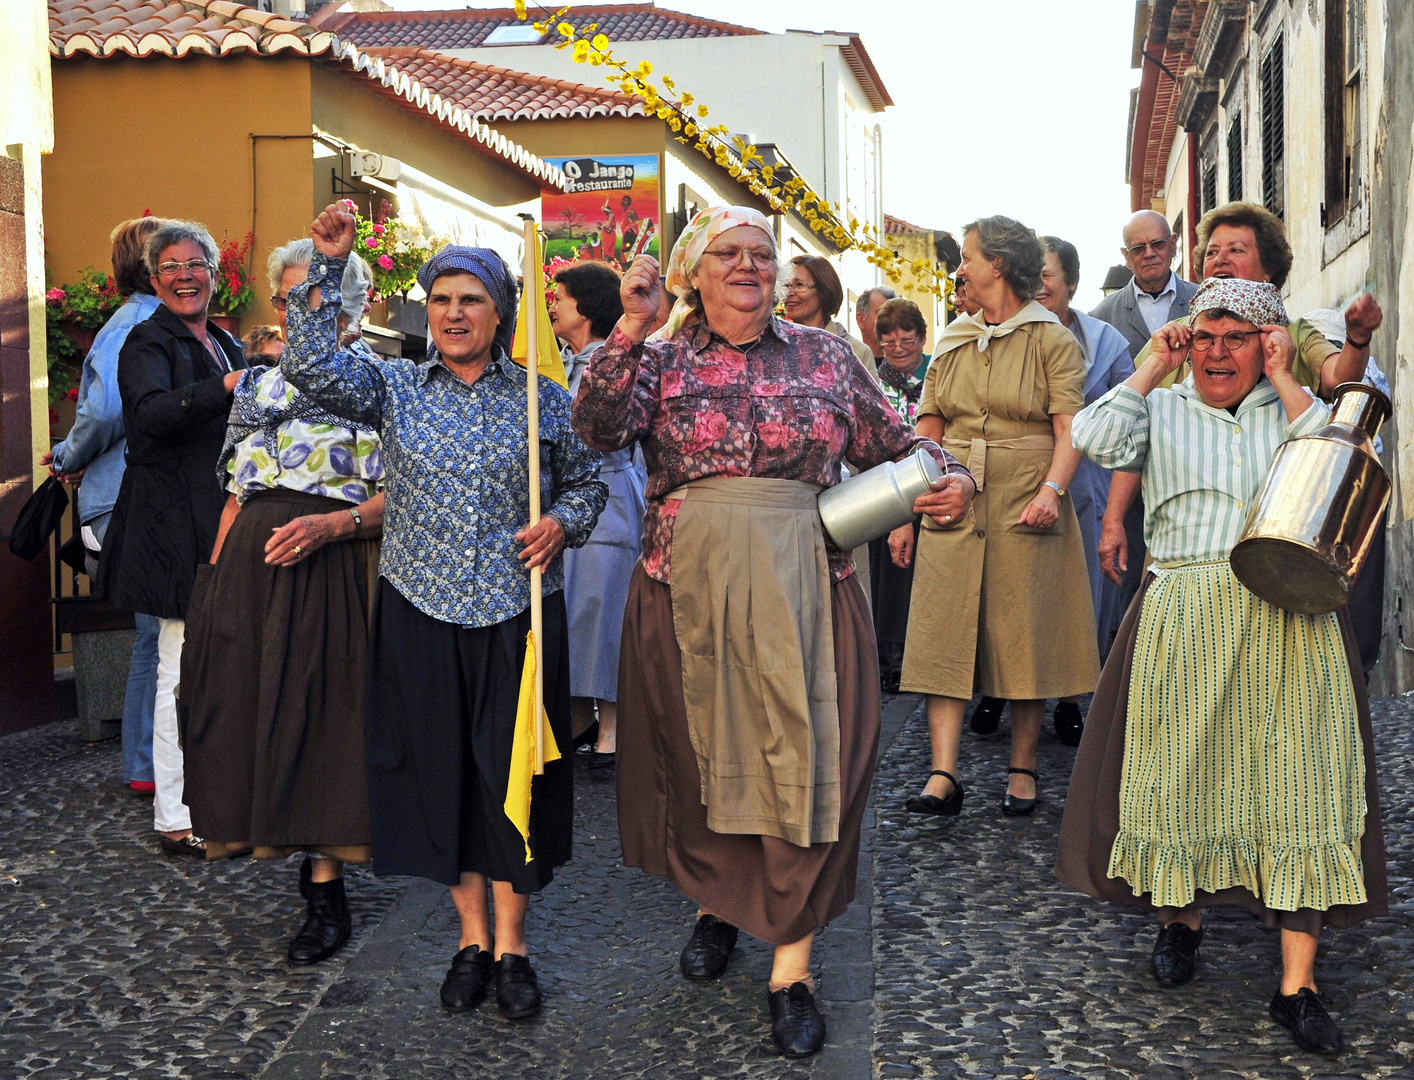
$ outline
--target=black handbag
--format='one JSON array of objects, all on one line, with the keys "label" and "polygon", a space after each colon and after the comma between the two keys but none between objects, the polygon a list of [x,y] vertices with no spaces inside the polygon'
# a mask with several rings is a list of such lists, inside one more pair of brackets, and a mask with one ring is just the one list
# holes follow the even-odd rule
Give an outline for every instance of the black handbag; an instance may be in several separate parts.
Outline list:
[{"label": "black handbag", "polygon": [[43,551],[50,536],[59,526],[69,503],[69,497],[62,484],[55,477],[49,477],[29,498],[19,512],[9,539],[9,546],[12,553],[25,560],[32,561]]}]

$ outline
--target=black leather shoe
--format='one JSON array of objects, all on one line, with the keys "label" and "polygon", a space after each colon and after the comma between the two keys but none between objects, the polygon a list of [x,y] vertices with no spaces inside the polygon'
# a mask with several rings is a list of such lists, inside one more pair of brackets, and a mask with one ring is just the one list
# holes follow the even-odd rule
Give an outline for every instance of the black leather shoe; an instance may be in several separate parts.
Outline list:
[{"label": "black leather shoe", "polygon": [[952,793],[945,799],[926,794],[910,796],[906,801],[905,808],[908,812],[932,814],[938,816],[957,816],[960,812],[965,795],[964,789],[953,775],[943,770],[934,770],[929,776],[941,776],[950,781],[954,787]]},{"label": "black leather shoe", "polygon": [[536,975],[527,957],[506,952],[496,964],[497,982],[496,996],[498,1008],[503,1015],[511,1019],[524,1019],[535,1015],[541,1010],[542,998]]},{"label": "black leather shoe", "polygon": [[983,695],[969,718],[970,729],[977,734],[990,734],[996,731],[1000,721],[1002,712],[1007,702],[1006,699],[1000,699]]},{"label": "black leather shoe", "polygon": [[312,883],[312,858],[306,854],[300,867],[299,876],[299,895],[308,901],[310,894],[309,890]]},{"label": "black leather shoe", "polygon": [[1180,922],[1173,922],[1160,929],[1151,958],[1151,968],[1157,981],[1167,986],[1179,986],[1189,981],[1194,975],[1199,957],[1199,945],[1203,936],[1202,928],[1195,931]]},{"label": "black leather shoe", "polygon": [[307,921],[291,941],[288,951],[289,962],[296,964],[313,964],[328,958],[346,942],[351,932],[351,917],[349,912],[343,878],[323,883],[309,882],[307,901]]},{"label": "black leather shoe", "polygon": [[[1037,801],[1036,797],[1025,799],[1014,796],[1008,792],[1004,797],[1002,811],[1005,816],[1017,817],[1030,815],[1034,811]],[[1008,774],[1021,774],[1030,776],[1034,780],[1038,780],[1037,774],[1032,770],[1017,768],[1008,768]]]},{"label": "black leather shoe", "polygon": [[1270,1003],[1270,1014],[1275,1021],[1290,1029],[1299,1048],[1309,1053],[1337,1054],[1341,1051],[1343,1042],[1341,1032],[1327,1011],[1321,997],[1304,986],[1296,994],[1287,996],[1277,992]]},{"label": "black leather shoe", "polygon": [[1065,746],[1078,747],[1085,727],[1078,703],[1061,701],[1057,704],[1053,718],[1054,726],[1057,737]]},{"label": "black leather shoe", "polygon": [[737,928],[709,914],[700,917],[697,921],[689,941],[680,955],[680,970],[686,978],[698,980],[710,980],[719,977],[726,968],[729,955],[736,945],[738,934]]},{"label": "black leather shoe", "polygon": [[470,944],[455,955],[441,987],[440,994],[442,1004],[447,1010],[459,1012],[470,1010],[480,1003],[486,993],[495,969],[492,953]]},{"label": "black leather shoe", "polygon": [[772,1026],[773,1043],[781,1053],[790,1057],[806,1057],[820,1050],[826,1038],[826,1025],[816,1006],[813,995],[806,984],[797,981],[785,989],[767,993]]}]

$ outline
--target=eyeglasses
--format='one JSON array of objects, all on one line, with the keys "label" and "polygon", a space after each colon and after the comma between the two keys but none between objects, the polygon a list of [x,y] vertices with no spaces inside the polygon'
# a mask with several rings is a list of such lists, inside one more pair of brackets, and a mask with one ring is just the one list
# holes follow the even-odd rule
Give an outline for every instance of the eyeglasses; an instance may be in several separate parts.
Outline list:
[{"label": "eyeglasses", "polygon": [[167,261],[159,264],[157,270],[159,275],[165,277],[175,276],[183,270],[195,275],[206,275],[210,273],[211,264],[202,259],[193,259],[185,262]]},{"label": "eyeglasses", "polygon": [[806,292],[815,290],[817,287],[815,284],[803,281],[791,280],[785,285],[785,292]]},{"label": "eyeglasses", "polygon": [[287,297],[282,296],[278,295],[272,295],[269,299],[270,304],[278,311],[286,311],[288,303]]},{"label": "eyeglasses", "polygon": [[[1260,336],[1261,331],[1231,331],[1220,335],[1227,352],[1235,352],[1244,347],[1248,339],[1253,336]],[[1193,351],[1200,352],[1206,352],[1210,350],[1218,337],[1202,331],[1195,331],[1191,337],[1190,346]]]},{"label": "eyeglasses", "polygon": [[1173,240],[1171,236],[1161,239],[1129,246],[1125,249],[1131,257],[1139,258],[1149,251],[1162,255]]},{"label": "eyeglasses", "polygon": [[754,268],[762,270],[774,265],[776,261],[776,256],[774,252],[762,249],[737,248],[708,249],[703,253],[711,255],[723,261],[727,266],[737,265],[742,255],[746,255]]},{"label": "eyeglasses", "polygon": [[919,339],[915,336],[911,336],[906,338],[891,340],[881,339],[881,343],[886,351],[892,350],[903,352],[912,351],[919,343]]}]

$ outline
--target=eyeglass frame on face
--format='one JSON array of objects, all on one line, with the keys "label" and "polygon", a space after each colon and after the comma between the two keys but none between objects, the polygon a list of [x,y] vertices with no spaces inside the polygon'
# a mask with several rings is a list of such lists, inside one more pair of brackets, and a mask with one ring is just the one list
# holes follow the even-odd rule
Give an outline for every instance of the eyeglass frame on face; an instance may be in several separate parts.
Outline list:
[{"label": "eyeglass frame on face", "polygon": [[182,262],[171,260],[159,263],[156,269],[159,277],[171,277],[180,273],[183,269],[192,274],[205,274],[209,276],[214,268],[206,259],[193,259]]},{"label": "eyeglass frame on face", "polygon": [[272,307],[279,311],[287,310],[288,300],[288,296],[283,296],[277,293],[270,296],[269,301]]},{"label": "eyeglass frame on face", "polygon": [[[1220,338],[1223,342],[1224,346],[1228,353],[1234,353],[1246,346],[1249,338],[1255,336],[1260,339],[1262,330],[1244,331],[1229,331],[1217,336],[1206,331],[1195,330],[1191,336],[1189,344],[1192,351],[1203,353],[1210,351],[1213,345]],[[1240,338],[1239,342],[1235,346],[1229,339],[1235,337]]]},{"label": "eyeglass frame on face", "polygon": [[[907,342],[900,340],[889,341],[884,337],[879,338],[880,343],[886,352],[891,348],[898,350],[905,353],[917,347],[923,339],[919,338],[917,334],[911,334]],[[891,332],[889,336],[893,336],[895,332]]]},{"label": "eyeglass frame on face", "polygon": [[807,292],[816,290],[818,286],[814,283],[792,279],[785,284],[785,292],[789,293],[794,292]]},{"label": "eyeglass frame on face", "polygon": [[778,257],[774,251],[766,252],[762,249],[755,249],[743,247],[721,250],[705,249],[703,255],[712,255],[729,267],[738,265],[743,254],[747,255],[749,261],[754,269],[760,271],[775,265]]},{"label": "eyeglass frame on face", "polygon": [[1173,237],[1171,233],[1168,237],[1130,246],[1126,246],[1125,250],[1131,257],[1137,259],[1143,257],[1147,252],[1152,251],[1156,254],[1163,254],[1165,246],[1172,245]]}]

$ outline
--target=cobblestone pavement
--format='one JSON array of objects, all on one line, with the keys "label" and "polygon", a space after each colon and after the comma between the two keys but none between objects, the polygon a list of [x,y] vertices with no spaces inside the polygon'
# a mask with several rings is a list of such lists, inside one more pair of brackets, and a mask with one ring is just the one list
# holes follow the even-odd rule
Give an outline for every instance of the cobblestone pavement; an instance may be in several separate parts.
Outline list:
[{"label": "cobblestone pavement", "polygon": [[1146,973],[1153,929],[1141,915],[1107,910],[1055,883],[1050,870],[1073,751],[1042,738],[1042,803],[1034,817],[1012,821],[999,815],[1009,728],[963,747],[969,798],[961,819],[920,821],[901,812],[902,799],[926,773],[926,728],[912,698],[887,704],[875,830],[870,811],[857,904],[819,937],[816,966],[831,1042],[813,1061],[787,1062],[770,1051],[763,991],[771,949],[745,937],[720,983],[688,984],[675,969],[694,911],[668,884],[620,865],[611,784],[577,773],[576,856],[531,906],[529,931],[547,1008],[533,1023],[506,1023],[489,1002],[467,1016],[443,1013],[436,990],[456,943],[456,919],[444,889],[423,882],[350,874],[355,936],[335,960],[304,970],[284,963],[284,949],[301,916],[293,862],[204,864],[160,856],[152,836],[150,802],[127,793],[116,742],[85,746],[69,722],[0,740],[0,1077],[384,1078],[559,1077],[936,1077],[1414,1077],[1414,933],[1409,781],[1414,700],[1383,702],[1376,709],[1392,880],[1392,915],[1325,942],[1319,972],[1353,1048],[1335,1061],[1301,1056],[1264,1012],[1277,970],[1275,938],[1240,912],[1215,916],[1198,978],[1184,990],[1161,992]]}]

